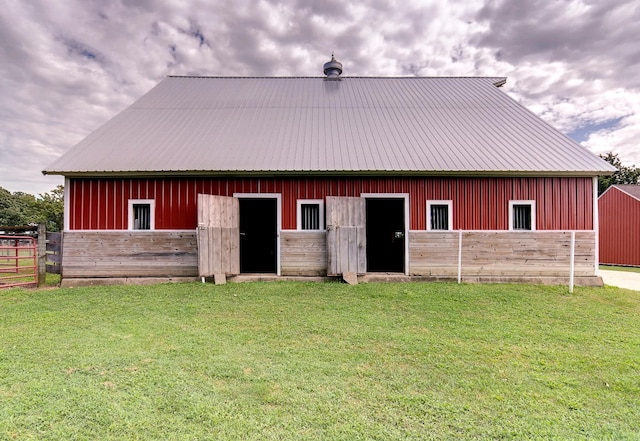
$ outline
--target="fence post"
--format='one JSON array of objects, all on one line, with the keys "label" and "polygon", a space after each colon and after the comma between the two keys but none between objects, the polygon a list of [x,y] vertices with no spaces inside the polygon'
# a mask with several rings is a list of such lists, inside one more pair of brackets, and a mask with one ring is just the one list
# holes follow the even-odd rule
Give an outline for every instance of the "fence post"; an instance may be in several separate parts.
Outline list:
[{"label": "fence post", "polygon": [[46,282],[46,228],[45,224],[40,223],[42,224],[38,224],[38,228],[37,233],[38,233],[37,246],[37,261],[38,287],[43,286]]},{"label": "fence post", "polygon": [[575,256],[575,231],[572,231],[571,234],[570,257],[570,273],[569,288],[571,294],[574,290]]},{"label": "fence post", "polygon": [[462,230],[460,230],[459,233],[458,254],[458,284],[460,284],[462,279]]}]

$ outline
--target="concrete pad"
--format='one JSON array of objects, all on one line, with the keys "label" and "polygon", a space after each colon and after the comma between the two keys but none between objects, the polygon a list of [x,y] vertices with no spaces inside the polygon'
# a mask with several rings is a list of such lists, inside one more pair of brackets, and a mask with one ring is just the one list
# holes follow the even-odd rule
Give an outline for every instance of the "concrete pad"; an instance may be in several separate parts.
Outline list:
[{"label": "concrete pad", "polygon": [[598,274],[602,277],[603,281],[607,285],[633,290],[640,291],[640,273],[634,272],[622,271],[600,270]]}]

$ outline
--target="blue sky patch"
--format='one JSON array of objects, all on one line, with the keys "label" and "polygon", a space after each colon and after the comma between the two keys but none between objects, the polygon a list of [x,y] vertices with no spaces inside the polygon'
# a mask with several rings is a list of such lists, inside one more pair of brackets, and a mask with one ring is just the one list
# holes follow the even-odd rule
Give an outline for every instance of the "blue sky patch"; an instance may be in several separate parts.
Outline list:
[{"label": "blue sky patch", "polygon": [[194,32],[192,34],[195,38],[199,40],[199,46],[202,46],[205,42],[205,38],[203,34],[198,30]]},{"label": "blue sky patch", "polygon": [[568,134],[570,138],[579,143],[586,141],[591,133],[597,132],[603,130],[611,130],[616,128],[623,118],[624,117],[619,117],[599,123],[595,124],[590,124],[581,126]]},{"label": "blue sky patch", "polygon": [[89,60],[98,60],[99,56],[99,53],[88,46],[82,43],[75,40],[65,39],[63,42],[67,48],[69,53],[78,55]]}]

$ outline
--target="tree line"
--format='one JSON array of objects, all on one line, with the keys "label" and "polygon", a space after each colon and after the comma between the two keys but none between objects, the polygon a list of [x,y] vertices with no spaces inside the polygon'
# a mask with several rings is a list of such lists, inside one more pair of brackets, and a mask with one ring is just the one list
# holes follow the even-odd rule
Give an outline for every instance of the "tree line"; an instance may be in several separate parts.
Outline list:
[{"label": "tree line", "polygon": [[60,231],[63,229],[64,209],[64,187],[60,184],[56,188],[47,193],[41,194],[37,196],[21,192],[16,192],[12,193],[0,186],[0,227],[5,226],[23,226],[39,224],[45,224],[47,231]]}]

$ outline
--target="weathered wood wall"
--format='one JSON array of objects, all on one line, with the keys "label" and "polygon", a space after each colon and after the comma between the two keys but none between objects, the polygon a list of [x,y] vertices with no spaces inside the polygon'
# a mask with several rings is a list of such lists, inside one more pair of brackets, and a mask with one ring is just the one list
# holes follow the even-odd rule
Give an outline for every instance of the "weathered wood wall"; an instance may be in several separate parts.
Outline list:
[{"label": "weathered wood wall", "polygon": [[77,232],[73,231],[64,233],[63,262],[63,278],[136,277],[198,277],[197,242],[195,232],[156,231],[107,231]]},{"label": "weathered wood wall", "polygon": [[[196,231],[118,231],[64,232],[63,278],[136,277],[198,277],[198,255]],[[571,232],[542,231],[524,232],[462,232],[462,276],[536,277],[569,277]],[[410,231],[409,236],[410,274],[415,276],[456,277],[458,273],[459,232],[442,232]],[[285,230],[281,232],[281,275],[326,275],[328,264],[326,233]],[[575,277],[595,276],[595,232],[577,231],[575,246]]]},{"label": "weathered wood wall", "polygon": [[410,231],[408,244],[409,248],[409,275],[457,277],[458,271],[458,254],[459,232],[440,232]]},{"label": "weathered wood wall", "polygon": [[61,274],[62,262],[62,233],[58,232],[46,232],[46,272],[49,273]]},{"label": "weathered wood wall", "polygon": [[[570,272],[571,232],[544,231],[526,232],[487,231],[482,232],[462,232],[461,262],[462,276],[544,277],[568,277]],[[453,277],[458,275],[458,265],[460,242],[460,232],[434,232],[412,231],[410,235],[410,275]],[[595,233],[590,231],[578,231],[575,236],[575,259],[574,264],[575,276],[595,276]]]},{"label": "weathered wood wall", "polygon": [[327,272],[327,260],[326,233],[323,231],[302,231],[286,230],[281,232],[281,274],[284,276],[324,276]]}]

